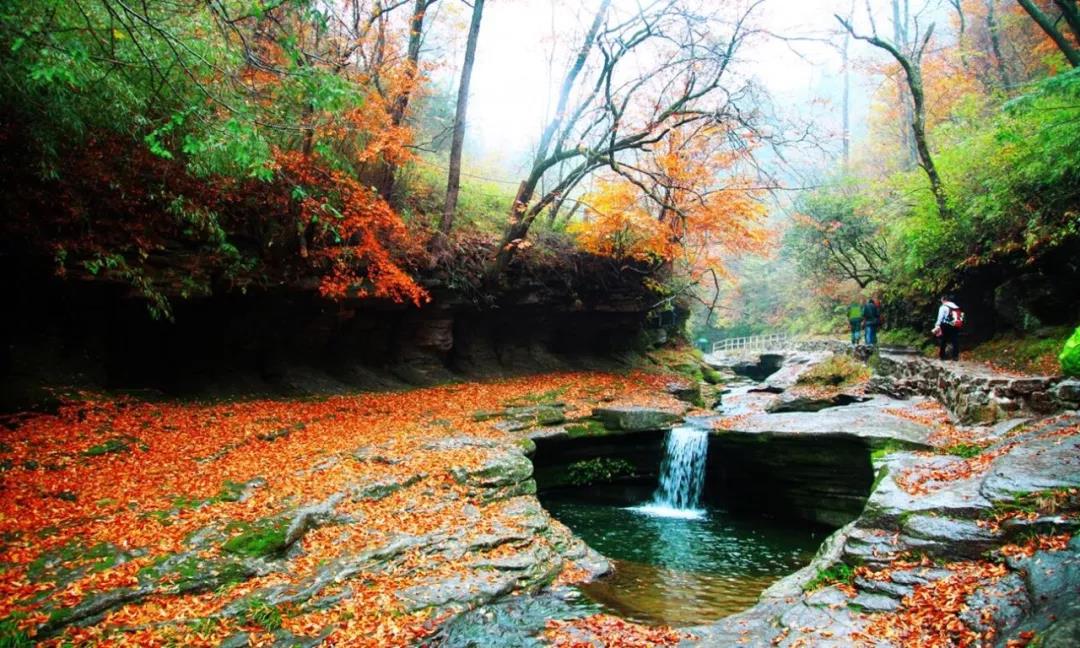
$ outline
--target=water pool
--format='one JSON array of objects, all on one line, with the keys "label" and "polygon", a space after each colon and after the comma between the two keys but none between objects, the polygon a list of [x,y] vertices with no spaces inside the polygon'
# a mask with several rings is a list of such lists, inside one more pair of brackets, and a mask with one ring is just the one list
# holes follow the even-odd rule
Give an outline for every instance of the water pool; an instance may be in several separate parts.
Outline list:
[{"label": "water pool", "polygon": [[639,507],[621,507],[592,503],[579,496],[563,496],[542,498],[548,511],[596,550],[613,560],[615,573],[581,588],[584,593],[606,611],[639,622],[684,626],[710,622],[752,606],[762,591],[771,583],[808,563],[828,530],[802,525],[783,524],[764,518],[735,517],[718,508],[698,508],[698,515],[657,515]]}]

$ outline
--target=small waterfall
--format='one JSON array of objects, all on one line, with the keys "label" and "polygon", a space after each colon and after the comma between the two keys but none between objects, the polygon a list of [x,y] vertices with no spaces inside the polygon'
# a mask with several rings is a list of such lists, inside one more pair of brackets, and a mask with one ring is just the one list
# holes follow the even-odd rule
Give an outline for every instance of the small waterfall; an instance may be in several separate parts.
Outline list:
[{"label": "small waterfall", "polygon": [[651,502],[634,509],[641,512],[659,516],[692,518],[702,516],[701,499],[703,493],[708,439],[708,430],[685,426],[678,426],[667,432],[666,449],[661,468],[660,482]]}]

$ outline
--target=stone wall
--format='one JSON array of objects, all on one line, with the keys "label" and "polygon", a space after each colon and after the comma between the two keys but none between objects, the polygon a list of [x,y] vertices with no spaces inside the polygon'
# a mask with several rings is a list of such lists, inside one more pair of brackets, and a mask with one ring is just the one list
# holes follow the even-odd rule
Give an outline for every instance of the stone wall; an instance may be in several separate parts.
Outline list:
[{"label": "stone wall", "polygon": [[41,287],[41,292],[10,304],[17,317],[5,318],[0,330],[0,410],[34,406],[47,399],[42,388],[57,386],[96,389],[154,389],[177,395],[219,397],[253,394],[303,395],[436,384],[464,377],[510,375],[570,368],[611,367],[639,348],[646,327],[647,301],[628,294],[611,294],[606,301],[581,301],[567,288],[539,288],[529,295],[505,294],[503,302],[482,306],[455,292],[436,292],[434,301],[421,308],[374,302],[324,300],[315,293],[285,290],[222,295],[174,302],[175,321],[152,320],[143,302],[129,297],[115,286],[64,283]]},{"label": "stone wall", "polygon": [[878,375],[872,381],[867,390],[902,398],[918,394],[938,399],[963,423],[990,423],[1020,416],[1044,415],[1080,407],[1080,381],[1063,379],[1059,376],[1008,376],[978,364],[945,362],[910,354],[882,353],[877,368]]},{"label": "stone wall", "polygon": [[838,527],[856,518],[862,510],[874,479],[870,446],[867,440],[849,435],[807,435],[801,438],[794,435],[734,433],[713,433],[710,440],[706,477],[707,498],[730,510]]}]

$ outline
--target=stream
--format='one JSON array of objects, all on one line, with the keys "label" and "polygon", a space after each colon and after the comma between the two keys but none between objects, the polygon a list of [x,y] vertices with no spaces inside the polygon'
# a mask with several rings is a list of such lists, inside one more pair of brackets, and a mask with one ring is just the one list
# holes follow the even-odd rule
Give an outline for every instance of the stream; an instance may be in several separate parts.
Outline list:
[{"label": "stream", "polygon": [[681,425],[668,432],[659,483],[650,501],[631,506],[616,506],[591,500],[588,488],[542,499],[547,510],[595,549],[613,561],[615,573],[580,588],[583,593],[604,610],[635,621],[680,626],[710,622],[752,606],[770,583],[808,563],[823,538],[821,530],[804,525],[784,524],[761,517],[735,516],[720,508],[703,504],[708,430]]}]

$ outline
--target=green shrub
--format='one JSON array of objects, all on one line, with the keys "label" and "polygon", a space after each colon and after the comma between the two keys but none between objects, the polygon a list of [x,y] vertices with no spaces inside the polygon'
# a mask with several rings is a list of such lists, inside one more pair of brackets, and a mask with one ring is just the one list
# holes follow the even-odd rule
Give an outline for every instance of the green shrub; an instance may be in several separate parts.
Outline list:
[{"label": "green shrub", "polygon": [[1068,376],[1080,376],[1080,327],[1078,327],[1072,335],[1066,342],[1059,356],[1062,372]]}]

